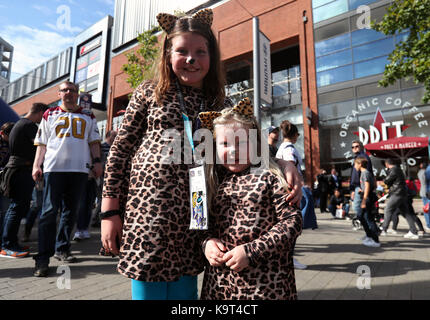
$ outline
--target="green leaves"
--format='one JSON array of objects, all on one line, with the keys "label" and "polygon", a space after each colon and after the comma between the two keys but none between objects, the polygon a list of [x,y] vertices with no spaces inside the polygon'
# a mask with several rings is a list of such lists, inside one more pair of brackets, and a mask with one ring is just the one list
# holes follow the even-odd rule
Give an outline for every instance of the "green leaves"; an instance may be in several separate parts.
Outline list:
[{"label": "green leaves", "polygon": [[129,76],[126,81],[130,84],[131,88],[135,88],[144,80],[152,79],[155,74],[154,63],[157,59],[159,54],[158,39],[156,35],[161,29],[158,25],[138,35],[137,39],[140,45],[138,49],[134,52],[126,54],[128,61],[128,63],[122,66],[122,70]]},{"label": "green leaves", "polygon": [[386,65],[383,77],[378,85],[385,87],[402,78],[412,77],[416,83],[421,83],[425,86],[426,92],[423,98],[423,103],[428,103],[430,99],[430,0],[394,0],[392,4],[381,22],[377,23],[372,22],[372,28],[387,35],[394,35],[409,30],[409,35],[407,39],[397,45],[395,49],[389,56],[390,63]]}]

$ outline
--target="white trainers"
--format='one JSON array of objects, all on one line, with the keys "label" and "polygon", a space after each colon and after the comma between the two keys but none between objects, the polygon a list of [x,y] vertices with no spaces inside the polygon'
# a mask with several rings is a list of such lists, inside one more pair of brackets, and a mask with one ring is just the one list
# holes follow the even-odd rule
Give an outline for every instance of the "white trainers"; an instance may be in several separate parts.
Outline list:
[{"label": "white trainers", "polygon": [[408,233],[404,235],[404,238],[411,239],[415,239],[415,240],[419,239],[419,236],[414,234],[410,231]]},{"label": "white trainers", "polygon": [[368,239],[372,239],[366,236],[364,236],[356,239],[362,241],[367,241]]},{"label": "white trainers", "polygon": [[418,235],[419,237],[423,237],[424,235],[424,231],[418,231]]},{"label": "white trainers", "polygon": [[302,264],[299,262],[294,258],[293,257],[294,267],[296,269],[298,269],[303,270],[307,268],[307,265]]},{"label": "white trainers", "polygon": [[388,230],[387,232],[385,231],[381,231],[380,234],[380,236],[387,236],[388,234]]},{"label": "white trainers", "polygon": [[430,228],[425,226],[424,229],[426,232],[430,232]]},{"label": "white trainers", "polygon": [[373,239],[369,238],[368,240],[363,241],[363,245],[370,247],[379,247],[381,246],[379,242],[375,242]]},{"label": "white trainers", "polygon": [[81,231],[76,231],[73,238],[73,241],[80,240],[84,239]]},{"label": "white trainers", "polygon": [[389,229],[388,228],[387,233],[392,235],[396,235],[399,233],[395,230],[393,229]]},{"label": "white trainers", "polygon": [[85,230],[81,231],[82,240],[83,239],[89,239],[91,238],[90,234],[88,230]]}]

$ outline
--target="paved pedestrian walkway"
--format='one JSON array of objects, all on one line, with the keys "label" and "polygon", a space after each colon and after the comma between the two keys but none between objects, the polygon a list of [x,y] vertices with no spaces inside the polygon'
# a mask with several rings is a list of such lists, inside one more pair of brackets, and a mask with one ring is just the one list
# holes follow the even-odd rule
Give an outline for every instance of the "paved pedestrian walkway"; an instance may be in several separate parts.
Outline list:
[{"label": "paved pedestrian walkway", "polygon": [[[358,239],[364,235],[364,230],[353,231],[351,221],[343,220],[331,220],[331,214],[317,214],[319,228],[315,230],[305,230],[297,242],[295,258],[300,262],[308,265],[307,270],[295,270],[298,295],[300,300],[371,300],[399,299],[404,300],[430,299],[430,234],[426,234],[418,240],[410,240],[402,237],[408,230],[406,222],[401,216],[398,229],[399,235],[380,237],[381,248],[370,248],[363,245]],[[422,215],[420,220],[424,222]]]},{"label": "paved pedestrian walkway", "polygon": [[[351,221],[343,220],[333,220],[329,213],[317,213],[319,228],[314,230],[306,229],[297,241],[295,257],[301,262],[308,265],[307,270],[295,270],[299,300],[351,299],[356,300],[379,299],[430,299],[430,237],[429,233],[419,240],[409,240],[402,237],[407,231],[406,221],[401,216],[399,226],[400,236],[380,237],[382,246],[378,248],[365,247],[358,238],[364,235],[363,230],[353,231]],[[67,265],[70,269],[65,268],[53,258],[51,262],[51,275],[46,278],[36,278],[32,276],[35,261],[31,258],[17,259],[0,258],[0,300],[131,300],[130,280],[118,274],[116,270],[117,259],[98,256],[100,245],[100,234],[98,229],[91,229],[92,239],[72,244],[72,253],[79,259],[79,263]],[[37,231],[35,227],[30,244],[33,254],[37,251],[36,235]],[[70,288],[64,279],[70,274]],[[200,287],[202,278],[200,275],[199,282]]]}]

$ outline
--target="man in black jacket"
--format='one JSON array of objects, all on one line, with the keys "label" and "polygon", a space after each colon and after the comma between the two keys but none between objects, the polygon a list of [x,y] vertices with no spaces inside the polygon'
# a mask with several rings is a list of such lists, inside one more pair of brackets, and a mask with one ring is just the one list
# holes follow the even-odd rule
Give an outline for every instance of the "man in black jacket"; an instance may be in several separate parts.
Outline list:
[{"label": "man in black jacket", "polygon": [[9,136],[10,157],[6,168],[8,168],[10,178],[8,186],[8,196],[10,199],[10,204],[4,220],[1,256],[5,256],[9,258],[20,258],[29,255],[28,249],[19,245],[17,235],[19,230],[21,219],[26,215],[29,210],[34,183],[32,176],[32,166],[36,151],[34,144],[34,139],[38,130],[37,123],[41,122],[42,117],[48,106],[42,103],[34,103],[29,113],[15,124]]},{"label": "man in black jacket", "polygon": [[406,219],[409,226],[409,232],[403,237],[411,239],[419,239],[419,237],[415,225],[413,217],[409,211],[407,203],[407,190],[404,173],[398,165],[396,165],[393,159],[385,159],[385,167],[389,170],[388,176],[384,179],[384,183],[389,187],[389,196],[388,201],[384,210],[384,214],[383,233],[385,233],[391,220],[393,215],[397,209],[404,213]]}]

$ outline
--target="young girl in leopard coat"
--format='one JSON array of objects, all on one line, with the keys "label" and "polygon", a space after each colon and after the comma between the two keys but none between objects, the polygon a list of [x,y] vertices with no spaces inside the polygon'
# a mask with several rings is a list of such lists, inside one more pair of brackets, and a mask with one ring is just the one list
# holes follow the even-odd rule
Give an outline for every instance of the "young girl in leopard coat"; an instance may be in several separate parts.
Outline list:
[{"label": "young girl in leopard coat", "polygon": [[[165,153],[173,139],[165,139],[165,131],[175,129],[179,137],[184,137],[184,125],[183,114],[187,114],[192,121],[196,119],[199,112],[231,105],[225,99],[223,75],[220,66],[220,56],[216,39],[211,29],[212,19],[212,10],[204,9],[189,17],[178,18],[167,14],[159,14],[157,18],[166,35],[161,50],[161,58],[158,67],[158,81],[146,81],[136,89],[127,108],[121,127],[111,149],[106,165],[102,206],[102,241],[105,252],[120,256],[118,271],[125,276],[132,279],[132,299],[162,300],[167,299],[183,300],[197,299],[197,275],[203,271],[204,261],[199,239],[199,231],[189,230],[190,220],[190,204],[188,172],[190,166],[185,164],[183,148],[179,161],[169,161],[169,155]],[[120,216],[121,199],[126,199],[123,220]],[[120,248],[117,247],[116,241],[120,241]]]},{"label": "young girl in leopard coat", "polygon": [[[302,229],[302,213],[286,201],[288,194],[284,177],[278,166],[269,157],[261,159],[267,163],[266,169],[260,164],[259,168],[253,165],[252,155],[261,150],[260,132],[249,99],[245,99],[233,108],[228,108],[219,113],[212,113],[214,137],[216,147],[217,165],[208,166],[208,178],[210,189],[211,208],[208,233],[201,245],[208,261],[205,271],[201,299],[213,299],[217,300],[232,299],[272,299],[297,299],[292,253],[293,246]],[[251,130],[257,130],[257,141],[250,141]],[[256,145],[258,150],[251,150]],[[210,123],[206,127],[211,128]]]}]

